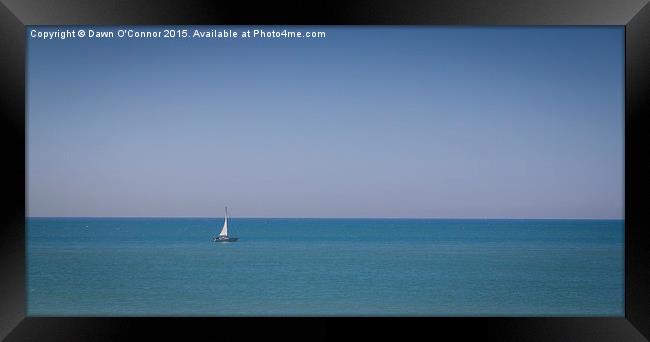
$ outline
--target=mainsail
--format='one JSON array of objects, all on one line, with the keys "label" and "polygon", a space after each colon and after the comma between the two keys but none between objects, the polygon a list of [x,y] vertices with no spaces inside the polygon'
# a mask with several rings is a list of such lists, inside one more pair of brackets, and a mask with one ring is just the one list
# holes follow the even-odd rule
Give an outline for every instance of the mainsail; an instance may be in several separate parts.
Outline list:
[{"label": "mainsail", "polygon": [[228,221],[227,206],[226,208],[224,220],[224,223],[221,231],[219,235],[220,236],[227,236],[228,234]]}]

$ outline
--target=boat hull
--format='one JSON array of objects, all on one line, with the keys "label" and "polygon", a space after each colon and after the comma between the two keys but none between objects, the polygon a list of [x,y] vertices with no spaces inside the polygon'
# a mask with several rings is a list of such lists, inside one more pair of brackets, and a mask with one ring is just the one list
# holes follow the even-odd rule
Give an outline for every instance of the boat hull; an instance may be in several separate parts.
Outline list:
[{"label": "boat hull", "polygon": [[239,239],[236,237],[218,238],[215,237],[213,240],[215,242],[235,242]]}]

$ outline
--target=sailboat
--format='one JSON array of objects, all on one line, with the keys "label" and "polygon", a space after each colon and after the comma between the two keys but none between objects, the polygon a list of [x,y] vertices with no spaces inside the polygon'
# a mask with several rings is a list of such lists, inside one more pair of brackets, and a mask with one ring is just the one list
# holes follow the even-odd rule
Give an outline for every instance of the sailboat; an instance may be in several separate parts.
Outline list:
[{"label": "sailboat", "polygon": [[227,206],[225,209],[224,223],[221,231],[219,235],[218,236],[213,238],[214,243],[215,242],[234,242],[238,240],[238,238],[236,237],[229,237],[228,234],[228,217]]}]

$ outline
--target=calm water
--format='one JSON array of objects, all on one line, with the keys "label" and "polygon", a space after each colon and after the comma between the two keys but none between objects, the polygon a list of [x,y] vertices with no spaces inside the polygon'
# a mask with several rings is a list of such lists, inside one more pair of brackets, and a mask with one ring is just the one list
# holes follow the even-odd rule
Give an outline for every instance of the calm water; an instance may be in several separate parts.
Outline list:
[{"label": "calm water", "polygon": [[623,220],[477,220],[337,219],[253,219],[233,218],[229,223],[231,235],[241,237],[239,242],[217,244],[210,241],[221,227],[222,219],[164,218],[31,218],[27,221],[28,281],[28,315],[422,315],[441,316],[464,315],[478,316],[493,315],[623,315],[624,292],[623,261]]}]

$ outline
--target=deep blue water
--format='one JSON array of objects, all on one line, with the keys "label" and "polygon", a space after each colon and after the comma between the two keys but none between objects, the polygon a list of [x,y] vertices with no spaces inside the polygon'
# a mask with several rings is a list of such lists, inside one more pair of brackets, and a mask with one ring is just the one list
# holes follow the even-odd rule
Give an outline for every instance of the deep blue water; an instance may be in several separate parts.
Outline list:
[{"label": "deep blue water", "polygon": [[623,252],[624,222],[620,220],[449,220],[427,219],[258,219],[232,218],[229,223],[230,234],[241,238],[238,242],[217,244],[210,240],[221,227],[222,219],[185,218],[28,218],[27,223],[28,282],[28,315],[313,315],[540,316],[555,315],[622,316],[624,312],[624,272]]}]

